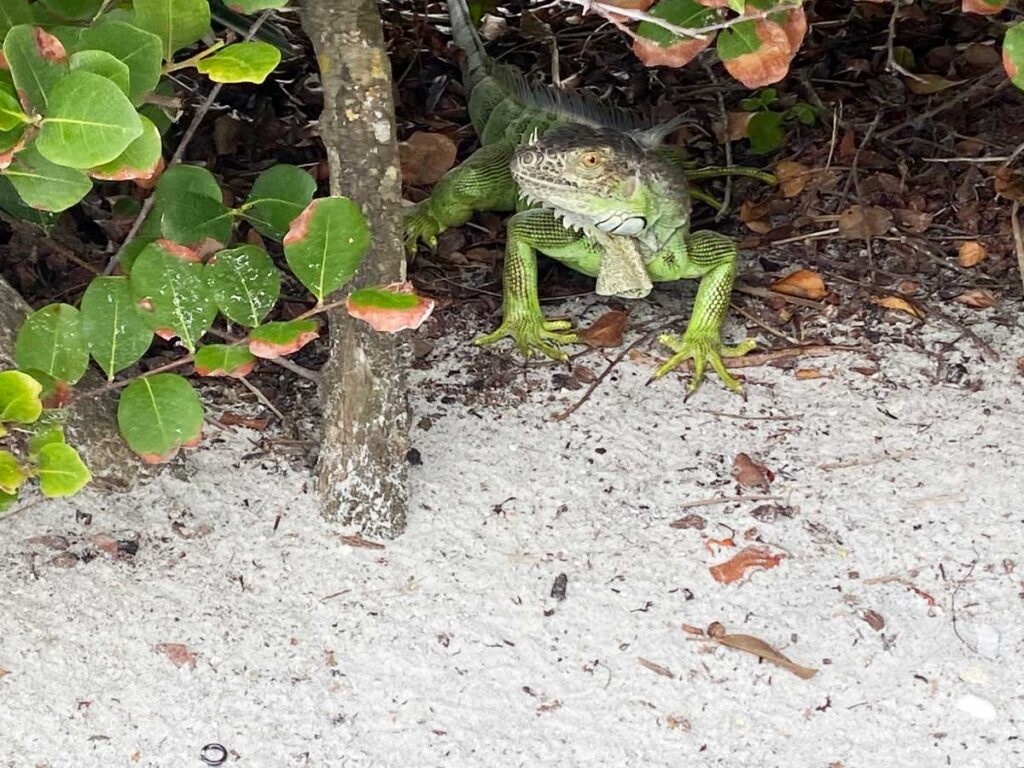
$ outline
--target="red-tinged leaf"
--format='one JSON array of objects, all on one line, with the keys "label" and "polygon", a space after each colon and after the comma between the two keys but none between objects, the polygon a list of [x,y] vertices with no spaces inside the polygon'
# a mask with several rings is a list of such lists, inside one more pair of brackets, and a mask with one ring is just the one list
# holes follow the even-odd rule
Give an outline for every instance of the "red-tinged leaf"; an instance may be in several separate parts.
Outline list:
[{"label": "red-tinged leaf", "polygon": [[[697,38],[677,36],[654,22],[644,21],[637,26],[633,49],[636,56],[648,66],[685,66],[714,40],[714,32]],[[649,11],[650,15],[682,28],[697,29],[707,26],[717,19],[714,12],[693,0],[661,0]]]},{"label": "red-tinged leaf", "polygon": [[1005,33],[1003,43],[1002,59],[1005,70],[1012,81],[1019,88],[1024,89],[1024,75],[1021,71],[1024,67],[1024,22],[1018,22],[1009,27]]},{"label": "red-tinged leaf", "polygon": [[220,376],[225,377],[243,378],[251,373],[256,363],[256,359],[246,347],[234,345],[218,344],[210,344],[202,347],[197,351],[194,362],[194,367],[196,374],[206,377]]},{"label": "red-tinged leaf", "polygon": [[967,13],[973,13],[983,15],[994,15],[999,13],[1007,7],[1007,0],[962,0],[962,12]]},{"label": "red-tinged leaf", "polygon": [[17,153],[24,149],[28,141],[35,134],[35,128],[25,131],[19,139],[7,150],[0,153],[0,170],[6,170],[13,162]]},{"label": "red-tinged leaf", "polygon": [[638,37],[634,38],[633,51],[637,58],[647,66],[657,66],[680,67],[685,66],[710,45],[714,38],[712,34],[698,38],[684,39],[670,46],[664,47],[655,42]]},{"label": "red-tinged leaf", "polygon": [[374,330],[393,333],[404,330],[416,330],[431,314],[435,305],[435,300],[418,296],[415,292],[412,283],[395,283],[382,287],[374,287],[357,290],[348,296],[345,304],[346,310],[350,316],[367,322]]},{"label": "red-tinged leaf", "polygon": [[788,72],[790,62],[795,54],[792,42],[798,35],[801,40],[806,28],[806,21],[803,22],[803,33],[797,19],[791,31],[786,31],[789,24],[787,15],[787,28],[767,19],[745,21],[721,32],[717,40],[717,49],[724,66],[730,74],[748,88],[759,88],[782,80]]},{"label": "red-tinged leaf", "polygon": [[154,241],[161,247],[170,254],[189,262],[198,262],[202,261],[200,255],[193,249],[170,240],[162,238]]},{"label": "red-tinged leaf", "polygon": [[272,322],[259,326],[251,331],[249,337],[249,351],[256,357],[270,359],[294,353],[319,336],[317,322],[311,319],[282,322]]},{"label": "red-tinged leaf", "polygon": [[41,57],[50,61],[57,63],[63,63],[67,62],[68,58],[65,48],[58,38],[48,32],[41,27],[35,27],[36,46]]},{"label": "red-tinged leaf", "polygon": [[579,333],[580,340],[592,347],[602,347],[609,348],[621,346],[623,339],[623,335],[628,323],[628,313],[621,310],[612,310],[605,313],[590,326]]},{"label": "red-tinged leaf", "polygon": [[765,466],[755,462],[745,453],[740,453],[735,457],[732,469],[732,475],[740,485],[747,487],[757,487],[766,489],[774,479],[774,474]]},{"label": "red-tinged leaf", "polygon": [[175,666],[196,669],[197,654],[189,650],[185,644],[177,643],[158,643],[153,646],[154,651],[166,656]]},{"label": "red-tinged leaf", "polygon": [[748,546],[726,562],[713,566],[709,570],[712,577],[719,583],[728,584],[741,580],[750,569],[770,569],[779,565],[784,556],[771,554],[768,550],[761,547]]}]

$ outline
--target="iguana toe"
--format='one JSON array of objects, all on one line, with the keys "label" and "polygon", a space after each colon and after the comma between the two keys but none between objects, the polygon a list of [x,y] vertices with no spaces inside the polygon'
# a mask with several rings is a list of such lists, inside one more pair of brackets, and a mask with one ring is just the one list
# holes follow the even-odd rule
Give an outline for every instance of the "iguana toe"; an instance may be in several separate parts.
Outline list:
[{"label": "iguana toe", "polygon": [[549,321],[539,317],[507,317],[495,331],[475,339],[474,345],[488,345],[510,336],[524,357],[529,358],[536,352],[555,360],[567,360],[568,356],[558,345],[577,343],[579,339],[578,334],[566,331],[572,327],[571,320],[559,320]]},{"label": "iguana toe", "polygon": [[688,359],[693,359],[694,373],[688,386],[690,392],[696,391],[702,381],[706,365],[710,364],[727,388],[738,393],[742,391],[742,384],[729,373],[724,364],[723,358],[743,356],[756,347],[755,339],[747,339],[739,344],[730,346],[722,345],[718,338],[710,334],[689,334],[685,335],[663,334],[658,340],[676,353],[655,371],[651,379],[660,378],[676,368]]}]

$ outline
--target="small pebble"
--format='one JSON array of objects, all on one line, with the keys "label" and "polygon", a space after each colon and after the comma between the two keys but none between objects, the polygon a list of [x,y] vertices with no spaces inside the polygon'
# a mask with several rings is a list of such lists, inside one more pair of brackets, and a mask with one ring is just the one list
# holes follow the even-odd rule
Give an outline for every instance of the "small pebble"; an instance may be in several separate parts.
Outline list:
[{"label": "small pebble", "polygon": [[958,672],[958,677],[964,682],[977,685],[988,683],[990,676],[988,671],[983,664],[976,663],[970,663]]},{"label": "small pebble", "polygon": [[964,694],[956,700],[956,707],[963,712],[975,718],[987,721],[991,721],[995,719],[997,715],[996,706],[986,699],[973,694]]},{"label": "small pebble", "polygon": [[998,631],[995,627],[986,624],[978,626],[976,631],[977,637],[977,648],[979,653],[986,658],[992,660],[997,659],[999,652],[1000,636]]}]

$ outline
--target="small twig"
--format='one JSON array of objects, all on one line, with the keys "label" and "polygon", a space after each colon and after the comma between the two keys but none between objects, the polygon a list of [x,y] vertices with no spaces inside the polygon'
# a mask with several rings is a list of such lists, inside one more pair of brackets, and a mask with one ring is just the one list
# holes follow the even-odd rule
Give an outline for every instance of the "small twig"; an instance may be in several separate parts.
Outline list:
[{"label": "small twig", "polygon": [[837,227],[828,229],[794,236],[778,240],[774,240],[766,244],[771,246],[788,244],[795,242],[800,242],[827,237],[838,234],[841,230]]},{"label": "small twig", "polygon": [[91,398],[98,395],[123,388],[140,378],[144,378],[180,368],[194,361],[194,355],[190,354],[182,358],[177,359],[158,367],[123,380],[111,382],[91,390],[78,394],[74,397],[75,401]]},{"label": "small twig", "polygon": [[742,308],[733,303],[730,306],[733,311],[739,314],[765,331],[793,345],[801,345],[800,340],[793,338],[770,326]]},{"label": "small twig", "polygon": [[835,207],[837,211],[843,208],[847,199],[851,182],[852,182],[857,192],[858,198],[862,197],[861,192],[858,173],[858,165],[863,150],[871,140],[876,129],[880,121],[882,113],[879,111],[875,115],[862,141],[856,150],[850,167],[850,171],[845,181],[837,203]]},{"label": "small twig", "polygon": [[734,502],[755,501],[776,501],[782,497],[771,495],[740,495],[742,496],[722,497],[716,497],[683,503],[678,505],[678,509],[690,509]]},{"label": "small twig", "polygon": [[976,557],[970,564],[967,572],[963,578],[959,580],[951,595],[950,609],[952,626],[955,634],[965,646],[973,652],[978,653],[978,649],[966,640],[959,632],[956,605],[956,601],[958,594],[966,582],[971,576],[978,562],[978,558]]},{"label": "small twig", "polygon": [[898,13],[902,6],[900,0],[896,0],[893,5],[893,11],[891,15],[888,27],[888,32],[886,44],[887,56],[886,69],[922,83],[925,82],[924,78],[909,71],[897,62],[894,55],[894,46],[896,31]]},{"label": "small twig", "polygon": [[863,457],[836,462],[831,462],[819,465],[819,469],[826,471],[830,471],[840,469],[869,466],[889,461],[899,461],[913,454],[916,449],[909,449],[893,454],[886,452],[882,456]]},{"label": "small twig", "polygon": [[1013,203],[1011,211],[1011,221],[1016,254],[1019,271],[1019,277],[1024,288],[1024,231],[1023,233],[1019,215],[1020,201],[1016,199]]},{"label": "small twig", "polygon": [[837,142],[838,129],[841,117],[843,106],[841,101],[833,111],[833,120],[829,151],[825,168],[826,172],[831,166]]},{"label": "small twig", "polygon": [[244,376],[238,380],[256,397],[258,401],[268,409],[282,422],[286,421],[285,417],[261,391],[247,380]]},{"label": "small twig", "polygon": [[954,92],[951,97],[933,108],[917,116],[910,118],[879,134],[880,139],[886,139],[909,127],[915,126],[932,118],[944,111],[953,107],[959,102],[968,100],[977,92],[986,86],[997,77],[1004,80],[1006,76],[1002,68],[998,67],[981,76],[973,83],[961,92]]}]

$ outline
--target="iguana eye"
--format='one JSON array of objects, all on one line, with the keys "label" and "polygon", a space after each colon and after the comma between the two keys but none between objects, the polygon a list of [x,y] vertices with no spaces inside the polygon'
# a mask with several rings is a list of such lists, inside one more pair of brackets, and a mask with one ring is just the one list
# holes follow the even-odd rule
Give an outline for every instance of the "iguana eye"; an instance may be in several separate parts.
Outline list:
[{"label": "iguana eye", "polygon": [[595,152],[586,152],[581,157],[581,162],[583,166],[590,168],[597,167],[601,162],[601,158],[599,154]]}]

